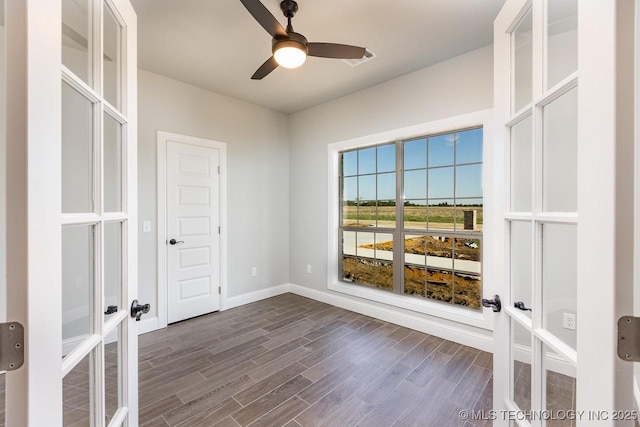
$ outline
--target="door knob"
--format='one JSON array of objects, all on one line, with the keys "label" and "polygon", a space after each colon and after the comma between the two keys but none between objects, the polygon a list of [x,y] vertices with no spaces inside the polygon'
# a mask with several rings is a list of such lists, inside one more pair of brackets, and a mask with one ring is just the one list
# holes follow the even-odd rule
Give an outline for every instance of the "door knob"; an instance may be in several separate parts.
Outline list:
[{"label": "door knob", "polygon": [[485,307],[491,307],[493,310],[493,312],[500,312],[501,310],[501,303],[500,299],[498,295],[494,295],[494,299],[488,300],[490,299],[482,299],[482,305]]},{"label": "door knob", "polygon": [[525,306],[524,302],[520,301],[516,302],[514,302],[514,307],[519,309],[523,311],[532,311],[532,309]]},{"label": "door knob", "polygon": [[184,241],[177,241],[177,240],[172,238],[169,242],[171,245],[175,245],[180,243],[184,243]]},{"label": "door knob", "polygon": [[136,321],[140,321],[142,314],[147,314],[150,310],[150,304],[146,304],[140,305],[137,299],[132,302],[130,313],[131,317],[136,319]]}]

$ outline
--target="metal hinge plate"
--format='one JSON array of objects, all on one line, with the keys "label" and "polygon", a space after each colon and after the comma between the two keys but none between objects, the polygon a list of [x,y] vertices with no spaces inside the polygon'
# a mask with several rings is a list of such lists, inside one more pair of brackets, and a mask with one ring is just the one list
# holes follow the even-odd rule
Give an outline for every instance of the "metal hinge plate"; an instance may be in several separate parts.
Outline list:
[{"label": "metal hinge plate", "polygon": [[24,328],[19,322],[8,322],[6,323],[0,323],[0,371],[12,371],[21,367],[24,362]]},{"label": "metal hinge plate", "polygon": [[640,361],[640,317],[624,316],[618,320],[618,355],[622,360],[629,361]]}]

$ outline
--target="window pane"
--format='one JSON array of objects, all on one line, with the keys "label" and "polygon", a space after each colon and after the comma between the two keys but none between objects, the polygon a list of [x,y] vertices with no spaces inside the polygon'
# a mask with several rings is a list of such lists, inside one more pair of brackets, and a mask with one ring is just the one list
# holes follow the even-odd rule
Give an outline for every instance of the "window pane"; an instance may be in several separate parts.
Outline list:
[{"label": "window pane", "polygon": [[377,287],[386,290],[393,290],[393,235],[385,233],[376,233],[375,238],[375,245],[376,267],[375,282]]},{"label": "window pane", "polygon": [[453,299],[454,304],[472,308],[479,309],[481,306],[482,293],[481,280],[479,275],[469,274],[456,272],[453,277],[454,281],[454,301]]},{"label": "window pane", "polygon": [[343,260],[342,265],[342,280],[349,282],[354,282],[357,275],[357,258],[344,256],[342,259]]},{"label": "window pane", "polygon": [[396,170],[396,159],[395,152],[396,148],[394,144],[377,147],[377,172],[391,172]]},{"label": "window pane", "polygon": [[427,165],[426,162],[427,157],[426,152],[426,139],[420,139],[416,140],[404,142],[404,170],[426,168]]},{"label": "window pane", "polygon": [[404,206],[404,228],[424,229],[426,228],[427,214],[426,200],[406,200]]},{"label": "window pane", "polygon": [[91,426],[91,416],[95,409],[96,390],[93,388],[96,381],[93,374],[95,363],[95,348],[67,374],[63,380],[63,426]]},{"label": "window pane", "polygon": [[404,173],[404,199],[427,199],[427,193],[426,170],[416,170],[414,171],[409,171]]},{"label": "window pane", "polygon": [[93,194],[94,173],[93,126],[93,104],[79,93],[64,82],[62,88],[62,213],[88,213],[94,211]]},{"label": "window pane", "polygon": [[[526,308],[533,308],[532,303],[532,282],[533,278],[532,263],[532,228],[531,223],[525,222],[510,222],[510,277],[512,298],[513,302],[522,302]],[[531,317],[531,311],[523,311],[527,316]]]},{"label": "window pane", "polygon": [[533,142],[532,117],[530,116],[521,121],[511,128],[511,163],[510,167],[511,185],[511,209],[515,212],[531,212],[532,208],[532,174]]},{"label": "window pane", "polygon": [[455,225],[455,229],[461,231],[482,231],[483,225],[483,199],[457,199],[455,212],[456,218]]},{"label": "window pane", "polygon": [[428,269],[427,278],[427,297],[447,302],[452,301],[452,274],[453,238],[444,236],[427,236],[427,265]]},{"label": "window pane", "polygon": [[343,254],[348,255],[356,255],[356,232],[352,231],[342,231],[343,245]]},{"label": "window pane", "polygon": [[473,308],[481,308],[482,291],[480,275],[481,273],[481,240],[474,238],[454,238],[454,269],[456,272],[454,276],[454,303]]},{"label": "window pane", "polygon": [[375,258],[375,249],[374,251],[375,243],[375,233],[369,232],[357,232],[356,251],[356,255],[359,257]]},{"label": "window pane", "polygon": [[428,167],[445,166],[454,164],[454,156],[455,134],[447,134],[434,137],[430,137],[428,140]]},{"label": "window pane", "polygon": [[364,176],[358,176],[358,192],[359,200],[376,200],[376,175],[368,175]]},{"label": "window pane", "polygon": [[576,350],[576,331],[562,327],[564,315],[575,316],[577,307],[577,229],[576,225],[558,224],[544,224],[542,235],[542,277],[543,299],[543,327],[559,338],[572,348]]},{"label": "window pane", "polygon": [[372,148],[364,149],[358,151],[358,163],[359,167],[358,172],[360,175],[367,174],[376,173],[376,148],[374,147]]},{"label": "window pane", "polygon": [[396,195],[396,173],[386,173],[382,174],[377,174],[377,200],[390,200],[395,199]]},{"label": "window pane", "polygon": [[452,272],[445,270],[440,270],[428,267],[427,272],[427,288],[426,297],[440,301],[447,302],[451,302],[452,298]]},{"label": "window pane", "polygon": [[573,212],[577,210],[577,114],[578,110],[577,103],[577,89],[573,89],[544,108],[543,121],[544,125],[543,136],[543,209],[547,212],[552,211]]},{"label": "window pane", "polygon": [[450,230],[454,228],[454,211],[455,211],[453,199],[447,199],[443,200],[430,200],[428,208],[428,229],[446,229]]},{"label": "window pane", "polygon": [[482,164],[474,164],[476,165],[458,166],[456,168],[456,197],[482,197],[483,194],[482,189]]},{"label": "window pane", "polygon": [[393,235],[388,233],[375,233],[375,258],[377,259],[391,261],[393,260]]},{"label": "window pane", "polygon": [[120,304],[121,298],[122,276],[122,222],[115,222],[113,223],[105,223],[104,228],[104,261],[105,265],[104,272],[105,281],[104,288],[104,300],[105,321],[111,316],[106,314],[111,306],[115,307],[119,310],[123,308]]},{"label": "window pane", "polygon": [[577,70],[578,60],[578,21],[577,17],[578,7],[578,0],[555,0],[548,2],[547,8],[548,13],[547,44],[547,58],[548,88],[552,87]]},{"label": "window pane", "polygon": [[446,168],[442,168],[430,169],[428,175],[429,182],[428,183],[428,196],[430,199],[435,198],[454,198],[454,167],[448,167]]},{"label": "window pane", "polygon": [[342,154],[342,176],[348,176],[357,175],[357,167],[358,151],[352,151],[350,152],[346,152]]},{"label": "window pane", "polygon": [[513,98],[512,104],[514,112],[518,111],[531,102],[532,98],[532,12],[529,10],[518,25],[513,33],[512,38],[513,64],[512,82]]},{"label": "window pane", "polygon": [[104,206],[105,212],[118,212],[122,211],[122,125],[105,112],[104,117]]},{"label": "window pane", "polygon": [[342,179],[343,186],[342,189],[342,197],[344,201],[356,202],[358,198],[358,177],[348,177]]},{"label": "window pane", "polygon": [[103,36],[104,50],[103,60],[104,80],[104,97],[110,104],[118,109],[121,109],[121,65],[120,61],[121,43],[121,27],[115,18],[113,13],[108,5],[104,2],[104,32]]},{"label": "window pane", "polygon": [[92,72],[93,42],[89,17],[90,6],[91,2],[88,0],[62,0],[62,63],[77,76],[91,86],[93,85]]},{"label": "window pane", "polygon": [[395,228],[396,224],[396,207],[395,200],[390,200],[386,201],[378,201],[377,210],[377,227],[384,227]]},{"label": "window pane", "polygon": [[92,316],[91,309],[93,300],[94,278],[94,225],[79,225],[77,226],[66,226],[62,228],[62,337],[64,356],[80,344],[81,340],[92,332]]},{"label": "window pane", "polygon": [[427,275],[425,266],[426,264],[426,237],[417,235],[405,235],[404,240],[404,292],[405,294],[425,296],[425,288]]},{"label": "window pane", "polygon": [[456,133],[456,164],[483,162],[483,128],[478,128]]}]

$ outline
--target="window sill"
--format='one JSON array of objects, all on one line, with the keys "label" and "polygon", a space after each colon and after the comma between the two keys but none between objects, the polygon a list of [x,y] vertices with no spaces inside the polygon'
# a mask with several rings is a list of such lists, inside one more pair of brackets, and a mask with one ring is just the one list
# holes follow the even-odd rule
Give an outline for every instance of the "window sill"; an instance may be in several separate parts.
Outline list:
[{"label": "window sill", "polygon": [[487,320],[484,314],[484,310],[477,310],[431,301],[418,299],[413,297],[400,295],[377,289],[331,280],[327,289],[334,291],[395,307],[460,323],[487,330],[493,330],[493,323]]}]

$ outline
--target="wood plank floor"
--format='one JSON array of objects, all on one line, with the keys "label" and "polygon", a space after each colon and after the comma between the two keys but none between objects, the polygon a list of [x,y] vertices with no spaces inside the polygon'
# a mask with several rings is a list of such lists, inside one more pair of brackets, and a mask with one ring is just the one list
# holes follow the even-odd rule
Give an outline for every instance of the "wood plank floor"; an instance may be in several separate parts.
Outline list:
[{"label": "wood plank floor", "polygon": [[186,321],[140,337],[140,425],[149,427],[264,426],[382,426],[462,426],[457,413],[462,409],[490,410],[492,405],[492,359],[490,354],[292,294],[287,294],[230,310]]}]

